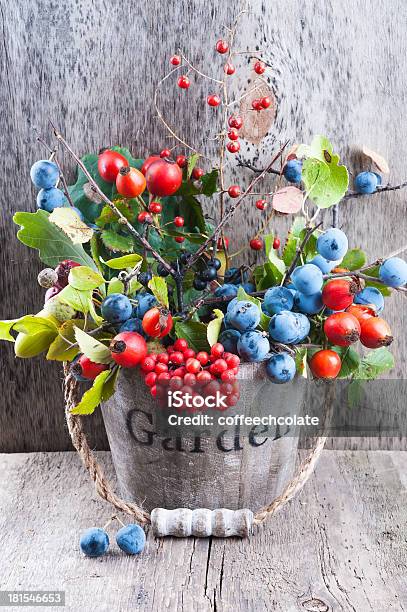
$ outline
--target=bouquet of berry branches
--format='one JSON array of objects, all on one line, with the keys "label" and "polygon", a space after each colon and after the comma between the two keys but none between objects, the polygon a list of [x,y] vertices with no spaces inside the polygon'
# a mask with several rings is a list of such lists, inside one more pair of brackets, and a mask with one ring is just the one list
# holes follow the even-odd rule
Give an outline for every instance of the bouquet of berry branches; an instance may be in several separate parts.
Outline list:
[{"label": "bouquet of berry branches", "polygon": [[[16,356],[26,358],[44,354],[46,359],[67,362],[72,376],[91,385],[72,413],[88,414],[114,393],[121,368],[139,368],[153,397],[162,396],[166,388],[206,393],[222,389],[231,407],[240,400],[235,382],[241,362],[265,362],[265,373],[275,384],[287,383],[308,369],[317,378],[351,377],[356,380],[373,378],[394,366],[389,347],[394,337],[382,315],[385,300],[393,290],[406,292],[407,264],[395,253],[368,263],[364,251],[349,243],[346,235],[337,225],[341,200],[401,188],[383,184],[389,171],[386,161],[372,150],[363,150],[371,168],[355,176],[355,191],[348,191],[348,172],[327,137],[317,135],[310,144],[281,145],[264,168],[258,169],[245,162],[241,155],[245,118],[231,111],[237,100],[252,101],[247,114],[273,113],[273,95],[264,95],[270,64],[263,58],[233,48],[236,24],[225,39],[216,42],[216,50],[223,59],[223,79],[208,77],[180,52],[170,58],[171,70],[159,83],[153,103],[174,145],[144,159],[134,158],[129,150],[115,146],[79,158],[59,130],[52,125],[55,146],[49,146],[49,158],[35,162],[31,169],[31,179],[38,189],[37,212],[17,212],[13,219],[20,227],[17,236],[22,243],[37,250],[46,268],[39,273],[38,282],[46,291],[42,311],[0,323],[0,338],[14,343]],[[206,79],[220,93],[209,93],[207,100],[221,125],[215,137],[219,154],[214,162],[176,134],[158,107],[158,89],[175,78],[183,96],[195,77]],[[236,266],[231,219],[245,206],[245,215],[259,215],[259,231],[246,246],[256,254],[256,264]],[[249,55],[256,78],[240,99],[229,101],[228,84],[236,71],[235,62]],[[237,155],[238,165],[250,167],[255,176],[247,186],[226,184],[227,167]],[[68,187],[58,157],[62,147],[78,165],[77,183]],[[293,223],[284,241],[270,227],[280,215],[293,215]],[[332,225],[323,230],[320,214],[332,207]],[[214,219],[207,216],[205,200],[217,203]],[[357,343],[374,351],[356,351]],[[265,190],[264,184],[272,178],[276,181]]]}]

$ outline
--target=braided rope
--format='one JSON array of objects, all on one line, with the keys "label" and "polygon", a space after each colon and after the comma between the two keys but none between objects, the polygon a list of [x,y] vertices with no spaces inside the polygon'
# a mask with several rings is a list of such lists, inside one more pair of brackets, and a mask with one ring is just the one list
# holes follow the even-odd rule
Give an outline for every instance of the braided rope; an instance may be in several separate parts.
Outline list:
[{"label": "braided rope", "polygon": [[[135,504],[123,500],[114,493],[87,441],[86,434],[82,426],[81,416],[74,415],[69,411],[79,402],[79,385],[69,370],[68,364],[64,364],[64,376],[66,415],[67,425],[73,444],[95,484],[96,491],[100,497],[112,504],[116,509],[134,517],[140,524],[150,524],[150,514]],[[319,457],[325,445],[327,435],[318,438],[307,456],[300,464],[294,476],[289,482],[282,493],[267,506],[258,511],[254,517],[254,524],[260,524],[275,513],[298,493],[303,487],[313,472]],[[325,420],[325,425],[330,417],[328,410]]]}]

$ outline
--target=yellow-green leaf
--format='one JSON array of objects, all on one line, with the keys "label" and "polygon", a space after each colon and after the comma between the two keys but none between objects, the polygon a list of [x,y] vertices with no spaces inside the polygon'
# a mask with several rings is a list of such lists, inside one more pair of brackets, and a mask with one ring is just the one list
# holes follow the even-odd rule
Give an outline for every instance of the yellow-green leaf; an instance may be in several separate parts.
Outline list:
[{"label": "yellow-green leaf", "polygon": [[108,364],[112,362],[111,353],[109,348],[90,335],[85,332],[76,326],[74,331],[76,340],[77,341],[81,352],[87,356],[92,361],[96,363]]},{"label": "yellow-green leaf", "polygon": [[73,244],[82,244],[90,241],[93,234],[93,230],[81,220],[77,212],[73,208],[63,207],[55,208],[49,217],[49,221],[56,225],[69,237]]},{"label": "yellow-green leaf", "polygon": [[159,303],[167,308],[169,307],[168,295],[168,291],[167,284],[164,278],[157,276],[153,276],[151,280],[149,281],[148,286]]},{"label": "yellow-green leaf", "polygon": [[84,393],[81,400],[71,411],[72,414],[87,415],[92,414],[103,398],[103,390],[105,383],[111,374],[110,370],[105,370],[96,377],[91,388]]},{"label": "yellow-green leaf", "polygon": [[75,310],[85,314],[89,312],[89,302],[92,296],[92,290],[80,290],[76,289],[70,285],[67,285],[58,295],[58,299],[71,306]]},{"label": "yellow-green leaf", "polygon": [[8,320],[0,321],[0,340],[9,341],[9,342],[13,342],[16,340],[11,335],[10,333],[11,329],[16,321],[18,320],[16,319],[12,320]]},{"label": "yellow-green leaf", "polygon": [[75,289],[82,291],[87,290],[91,290],[95,289],[101,285],[105,282],[102,276],[97,272],[86,266],[77,266],[70,270],[68,279],[69,285]]},{"label": "yellow-green leaf", "polygon": [[215,318],[208,323],[207,330],[207,339],[210,346],[214,345],[217,341],[219,336],[224,316],[223,312],[218,309],[214,309]]},{"label": "yellow-green leaf", "polygon": [[48,348],[53,341],[57,334],[57,332],[50,329],[44,329],[44,330],[34,335],[30,335],[19,333],[14,344],[15,355],[20,358],[30,358],[38,355],[48,349]]},{"label": "yellow-green leaf", "polygon": [[117,278],[118,277],[113,277],[108,284],[107,295],[109,295],[113,293],[123,293],[124,291],[124,283]]},{"label": "yellow-green leaf", "polygon": [[51,344],[47,353],[46,358],[48,360],[65,361],[71,361],[81,351],[76,345],[73,349],[70,345],[76,344],[75,331],[75,327],[83,328],[87,324],[87,326],[93,328],[92,324],[83,320],[74,319],[64,322],[58,330],[58,335]]},{"label": "yellow-green leaf", "polygon": [[122,270],[127,268],[131,268],[135,267],[135,266],[144,259],[139,255],[135,253],[115,258],[109,260],[104,262],[109,268],[114,269]]},{"label": "yellow-green leaf", "polygon": [[54,320],[34,315],[27,315],[17,320],[13,326],[13,329],[19,332],[29,335],[34,335],[42,332],[51,330],[56,332],[58,330],[58,326],[55,322],[55,318]]}]

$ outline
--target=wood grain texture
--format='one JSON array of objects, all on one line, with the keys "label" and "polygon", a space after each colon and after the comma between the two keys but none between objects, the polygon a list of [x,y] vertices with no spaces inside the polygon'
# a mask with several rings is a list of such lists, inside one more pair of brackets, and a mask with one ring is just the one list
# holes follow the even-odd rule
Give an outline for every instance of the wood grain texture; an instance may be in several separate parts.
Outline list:
[{"label": "wood grain texture", "polygon": [[[406,545],[407,529],[404,499],[406,488],[406,454],[398,452],[324,451],[315,473],[300,495],[254,533],[250,539],[154,539],[149,531],[145,551],[138,557],[124,556],[115,543],[116,525],[108,527],[111,545],[107,556],[96,559],[86,559],[79,553],[79,533],[91,526],[103,526],[113,513],[105,503],[92,497],[92,487],[75,453],[46,453],[0,455],[0,545],[2,553],[1,589],[64,589],[66,593],[66,610],[92,612],[143,610],[147,612],[178,611],[300,612],[367,612],[402,611],[407,609],[407,560]],[[106,465],[108,474],[113,475],[109,453],[99,453],[99,459]]]},{"label": "wood grain texture", "polygon": [[[196,64],[217,72],[223,60],[215,53],[213,44],[222,34],[222,24],[229,24],[236,9],[229,4],[191,0],[176,10],[173,4],[150,0],[148,6],[104,1],[68,0],[62,4],[36,0],[0,1],[2,43],[0,49],[2,132],[0,138],[0,226],[2,285],[0,310],[2,319],[41,310],[42,293],[34,279],[41,266],[33,253],[17,242],[11,217],[14,210],[35,210],[34,193],[29,180],[29,165],[43,155],[32,128],[48,137],[47,119],[52,118],[80,154],[114,143],[128,145],[134,154],[143,156],[171,143],[153,113],[151,101],[155,82],[168,70],[168,57],[180,46]],[[270,132],[258,146],[252,142],[242,146],[242,157],[262,166],[280,140],[306,141],[315,133],[327,133],[355,174],[363,167],[358,148],[362,143],[384,154],[390,162],[392,183],[406,178],[407,129],[405,105],[407,87],[405,22],[407,17],[407,5],[401,1],[375,0],[374,7],[366,0],[333,0],[323,4],[310,0],[270,3],[252,0],[251,10],[237,38],[242,49],[257,45],[273,67],[270,80],[276,99],[276,115]],[[0,447],[3,451],[70,449],[70,443],[64,427],[60,371],[57,365],[43,363],[42,358],[16,363],[10,346],[1,345],[1,379],[2,397]],[[405,243],[407,224],[405,191],[345,202],[339,222],[349,236],[351,246],[363,246],[371,259]],[[185,138],[201,147],[206,137],[216,133],[215,112],[203,102],[212,87],[194,78],[189,92],[180,91],[173,83],[158,96],[169,120]],[[227,234],[233,235],[232,250],[237,250],[254,235],[260,224],[260,215],[249,202],[240,212]],[[397,294],[386,307],[386,317],[394,329],[405,330],[406,312],[402,296]],[[393,349],[398,363],[391,376],[406,376],[407,335],[397,332]],[[104,449],[107,443],[99,414],[92,421],[93,444]],[[253,77],[248,69],[231,79],[233,93],[239,95]],[[230,183],[248,184],[251,172],[234,170],[228,165]],[[356,441],[357,445],[404,447],[404,440]],[[289,220],[279,219],[272,226],[284,236]],[[73,177],[72,163],[65,159],[69,177]],[[251,262],[253,256],[245,252],[241,258]],[[215,202],[209,211],[216,214]],[[249,62],[243,59],[241,69]]]}]

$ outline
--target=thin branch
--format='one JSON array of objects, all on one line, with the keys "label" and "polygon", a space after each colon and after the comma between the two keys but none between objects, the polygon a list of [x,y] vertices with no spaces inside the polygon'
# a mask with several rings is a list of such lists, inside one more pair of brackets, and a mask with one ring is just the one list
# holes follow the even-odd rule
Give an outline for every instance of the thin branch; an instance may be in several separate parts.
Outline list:
[{"label": "thin branch", "polygon": [[404,182],[393,186],[389,185],[384,187],[380,187],[376,189],[373,193],[369,194],[365,194],[356,192],[350,192],[345,195],[343,199],[347,199],[356,198],[368,195],[369,196],[386,192],[396,191],[404,188],[407,187],[407,181]]},{"label": "thin branch", "polygon": [[[339,273],[327,274],[323,275],[324,280],[332,279],[337,278],[349,277],[349,276],[380,284],[380,285],[387,286],[386,283],[379,278],[370,276],[363,273],[359,271],[351,271],[347,272],[343,272]],[[394,287],[395,291],[407,292],[407,287]]]},{"label": "thin branch", "polygon": [[322,222],[321,222],[315,226],[309,227],[308,228],[303,239],[301,243],[296,250],[296,254],[289,267],[285,275],[281,284],[285,284],[286,280],[290,277],[297,264],[300,257],[303,252],[306,245],[310,239],[313,233],[316,229],[322,225]]},{"label": "thin branch", "polygon": [[186,64],[195,72],[204,78],[213,82],[215,82],[222,85],[224,81],[209,76],[204,73],[195,67],[187,58],[182,52],[183,51],[179,50],[179,54]]},{"label": "thin branch", "polygon": [[[257,168],[249,162],[245,162],[243,161],[239,158],[237,161],[237,166],[246,168],[256,173],[260,174],[263,170]],[[280,171],[273,168],[268,169],[268,173],[273,174],[280,176]]]}]

